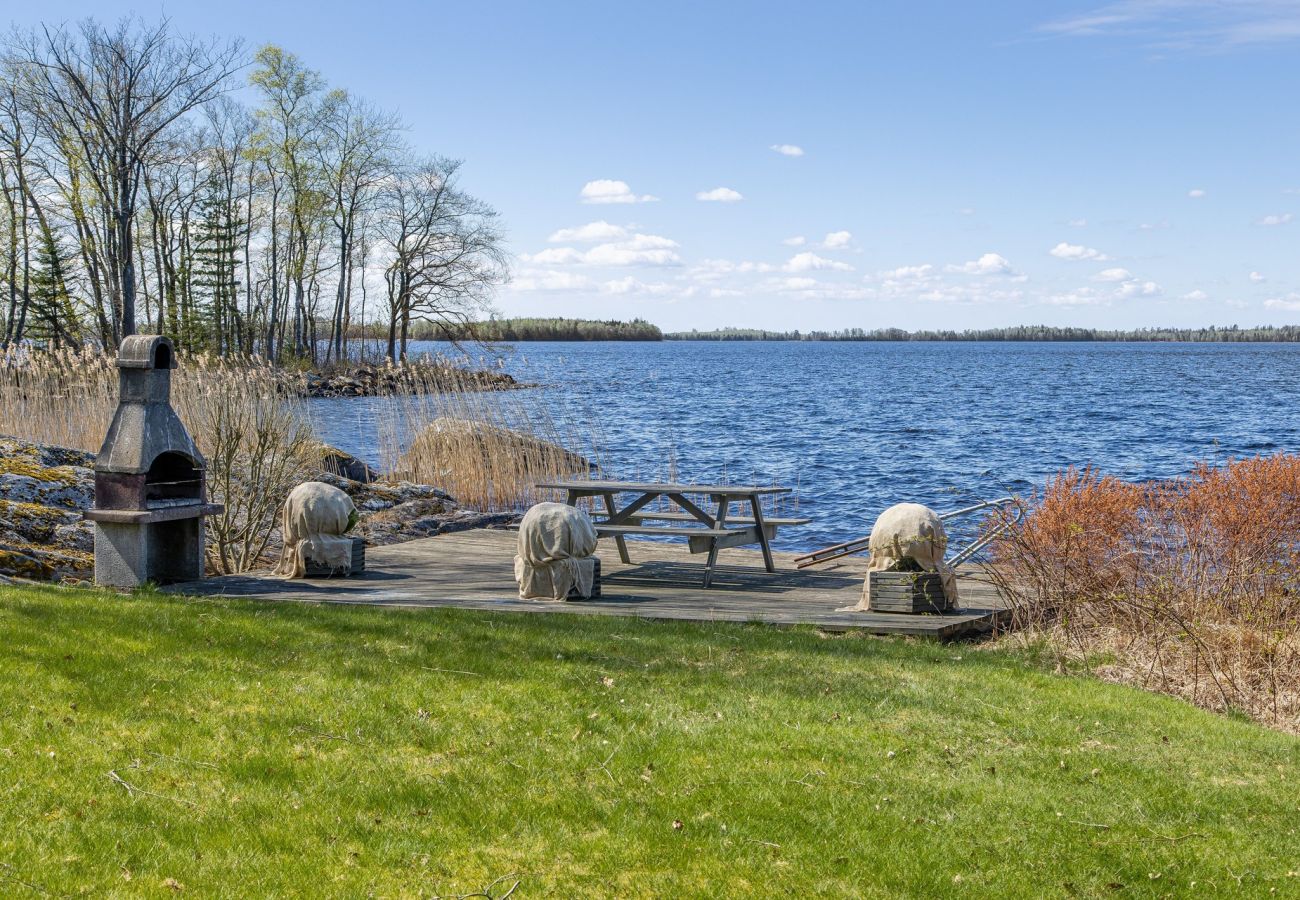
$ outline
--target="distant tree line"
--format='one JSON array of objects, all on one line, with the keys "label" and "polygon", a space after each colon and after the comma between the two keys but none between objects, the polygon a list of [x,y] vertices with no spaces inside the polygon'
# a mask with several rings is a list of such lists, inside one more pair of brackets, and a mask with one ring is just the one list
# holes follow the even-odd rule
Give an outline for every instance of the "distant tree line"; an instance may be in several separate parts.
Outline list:
[{"label": "distant tree line", "polygon": [[1113,330],[1039,325],[957,331],[945,330],[908,331],[894,328],[867,330],[856,328],[834,331],[792,331],[784,332],[753,329],[731,328],[709,331],[670,332],[664,335],[664,340],[745,341],[828,341],[857,342],[882,341],[921,341],[1090,342],[1300,342],[1300,326],[1263,326],[1244,328],[1237,326],[1194,328],[1146,328],[1131,330]]},{"label": "distant tree line", "polygon": [[[292,53],[270,45],[247,58],[239,41],[202,41],[173,34],[168,23],[125,19],[110,27],[89,19],[76,27],[50,25],[0,38],[0,346],[27,341],[57,346],[93,343],[111,349],[136,330],[164,331],[186,349],[283,359],[345,359],[350,332],[362,322],[380,323],[386,355],[401,360],[413,331],[426,323],[460,325],[484,313],[491,290],[507,273],[496,212],[458,187],[459,163],[410,147],[398,117],[326,82]],[[247,84],[258,101],[250,109],[228,95]]]},{"label": "distant tree line", "polygon": [[664,336],[658,327],[642,319],[629,321],[607,320],[602,321],[565,318],[495,318],[455,328],[425,327],[412,333],[417,339],[440,340],[448,339],[505,342],[554,341],[660,341]]}]

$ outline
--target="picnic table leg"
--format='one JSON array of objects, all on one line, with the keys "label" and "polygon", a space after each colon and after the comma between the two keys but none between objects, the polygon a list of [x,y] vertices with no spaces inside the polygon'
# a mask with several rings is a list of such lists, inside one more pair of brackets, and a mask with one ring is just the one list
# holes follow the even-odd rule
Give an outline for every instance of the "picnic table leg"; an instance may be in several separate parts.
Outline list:
[{"label": "picnic table leg", "polygon": [[775,567],[771,549],[766,533],[765,523],[762,510],[761,499],[758,495],[752,495],[750,499],[754,520],[758,535],[758,539],[763,555],[766,572],[775,573]]},{"label": "picnic table leg", "polygon": [[[707,560],[703,586],[706,588],[710,587],[719,550],[718,545],[718,539],[715,535],[711,541],[711,545]],[[716,528],[721,530],[725,525],[728,513],[729,500],[726,496],[719,498],[718,512],[715,518]]]},{"label": "picnic table leg", "polygon": [[[622,535],[616,535],[615,540],[621,560],[624,564],[631,564],[625,539]],[[611,493],[602,494],[607,512],[607,518],[612,519],[616,516],[616,512],[614,501],[614,495]]]}]

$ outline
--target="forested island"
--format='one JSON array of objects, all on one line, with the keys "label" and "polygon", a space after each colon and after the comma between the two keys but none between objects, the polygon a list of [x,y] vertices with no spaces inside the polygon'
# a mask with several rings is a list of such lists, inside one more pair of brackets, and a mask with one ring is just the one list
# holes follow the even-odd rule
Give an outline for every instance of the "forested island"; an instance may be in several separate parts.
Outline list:
[{"label": "forested island", "polygon": [[639,318],[630,321],[608,320],[591,320],[571,318],[495,318],[485,321],[458,325],[452,328],[441,325],[421,325],[412,331],[413,340],[479,340],[489,342],[574,341],[660,341],[664,337],[659,327]]}]

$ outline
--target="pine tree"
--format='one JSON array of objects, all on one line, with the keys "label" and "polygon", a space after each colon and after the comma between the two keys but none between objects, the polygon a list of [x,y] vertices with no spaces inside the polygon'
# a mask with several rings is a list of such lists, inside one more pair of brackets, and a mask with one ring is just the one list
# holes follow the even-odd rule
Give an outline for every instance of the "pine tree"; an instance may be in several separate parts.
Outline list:
[{"label": "pine tree", "polygon": [[28,315],[28,337],[52,347],[76,344],[80,342],[80,321],[67,285],[67,268],[64,261],[67,257],[63,250],[59,236],[50,230],[41,233],[31,277],[31,298]]},{"label": "pine tree", "polygon": [[195,229],[190,286],[194,297],[193,321],[184,323],[194,345],[203,345],[222,354],[237,345],[238,331],[241,326],[238,310],[238,254],[242,225],[232,204],[216,178],[210,181],[200,204],[199,216]]}]

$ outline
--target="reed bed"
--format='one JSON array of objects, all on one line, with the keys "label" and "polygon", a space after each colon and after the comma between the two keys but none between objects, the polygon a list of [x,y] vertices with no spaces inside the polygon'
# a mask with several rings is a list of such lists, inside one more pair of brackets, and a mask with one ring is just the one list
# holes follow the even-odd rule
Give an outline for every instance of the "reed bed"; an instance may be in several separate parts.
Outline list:
[{"label": "reed bed", "polygon": [[536,489],[537,483],[558,478],[593,476],[601,467],[593,428],[577,416],[561,411],[557,416],[548,405],[539,403],[534,392],[431,389],[387,398],[389,413],[381,417],[379,440],[384,467],[397,478],[437,485],[464,504],[486,511],[521,510],[540,500],[551,499],[552,492]]},{"label": "reed bed", "polygon": [[1081,663],[1104,678],[1138,684],[1218,711],[1242,713],[1274,727],[1300,733],[1300,456],[1283,454],[1197,466],[1186,478],[1135,485],[1085,469],[1064,471],[1033,498],[1026,522],[995,543],[992,571],[1014,609],[1014,642],[1043,642],[1058,654],[1061,666]]}]

